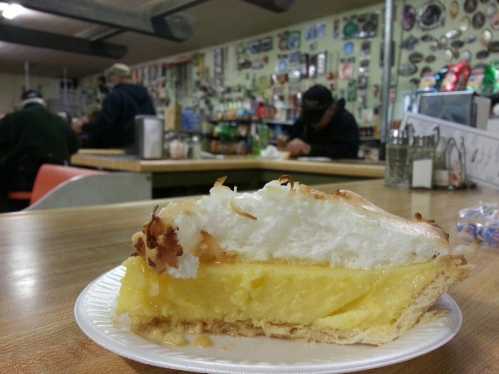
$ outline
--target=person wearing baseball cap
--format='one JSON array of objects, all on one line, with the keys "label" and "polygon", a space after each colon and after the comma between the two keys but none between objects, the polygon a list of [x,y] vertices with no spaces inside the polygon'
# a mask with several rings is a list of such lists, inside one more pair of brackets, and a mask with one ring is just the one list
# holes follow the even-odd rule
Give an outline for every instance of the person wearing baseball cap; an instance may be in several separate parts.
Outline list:
[{"label": "person wearing baseball cap", "polygon": [[359,143],[359,131],[357,123],[354,117],[345,107],[345,99],[335,101],[329,89],[321,85],[314,85],[303,94],[302,99],[301,115],[293,126],[290,141],[287,145],[287,149],[292,157],[308,156],[313,157],[327,157],[333,159],[346,158],[353,159],[357,158]]},{"label": "person wearing baseball cap", "polygon": [[81,134],[82,145],[91,148],[123,148],[132,145],[134,141],[135,133],[134,121],[136,115],[155,115],[156,113],[153,102],[146,87],[133,83],[131,70],[126,64],[116,63],[108,69],[106,73],[107,79],[113,87],[106,96],[102,104],[102,108],[93,121],[86,119],[82,121],[76,122],[73,128],[77,133]]},{"label": "person wearing baseball cap", "polygon": [[2,118],[0,124],[0,212],[5,211],[16,210],[23,207],[9,201],[7,197],[9,191],[31,191],[37,173],[40,166],[45,163],[60,164],[68,163],[71,155],[77,152],[79,146],[78,139],[69,126],[62,118],[48,110],[41,92],[37,90],[26,90],[21,97],[21,109]]}]

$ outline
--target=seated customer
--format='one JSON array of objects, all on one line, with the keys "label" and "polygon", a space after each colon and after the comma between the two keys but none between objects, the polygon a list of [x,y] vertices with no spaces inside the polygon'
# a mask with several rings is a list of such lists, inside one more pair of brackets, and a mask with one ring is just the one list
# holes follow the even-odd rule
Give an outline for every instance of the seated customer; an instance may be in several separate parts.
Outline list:
[{"label": "seated customer", "polygon": [[144,86],[132,82],[131,75],[131,71],[129,67],[123,64],[115,64],[108,70],[108,76],[113,88],[105,97],[101,109],[93,121],[84,120],[75,124],[73,128],[77,133],[81,133],[82,145],[89,148],[119,148],[129,146],[133,144],[135,135],[134,120],[136,115],[155,115],[155,110],[152,100],[147,90]]},{"label": "seated customer", "polygon": [[345,100],[334,101],[330,90],[321,85],[314,85],[303,94],[301,115],[293,127],[291,135],[291,140],[286,147],[292,157],[306,156],[315,157],[320,156],[334,159],[343,158],[357,158],[357,154],[359,146],[359,131],[358,126],[354,117],[350,112],[345,109]]},{"label": "seated customer", "polygon": [[7,194],[11,191],[31,191],[37,173],[40,166],[45,163],[60,164],[68,163],[71,155],[78,151],[78,139],[69,126],[62,118],[48,110],[40,92],[33,90],[29,90],[22,95],[22,109],[6,116],[0,120],[0,211],[12,210],[12,205],[8,203]]}]

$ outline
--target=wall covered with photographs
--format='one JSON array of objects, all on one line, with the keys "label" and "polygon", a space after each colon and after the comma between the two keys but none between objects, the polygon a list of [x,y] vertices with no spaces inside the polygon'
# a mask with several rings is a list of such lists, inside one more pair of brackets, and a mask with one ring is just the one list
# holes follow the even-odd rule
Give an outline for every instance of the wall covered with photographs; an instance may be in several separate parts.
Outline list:
[{"label": "wall covered with photographs", "polygon": [[[384,10],[381,2],[378,6],[361,8],[347,13],[337,14],[254,37],[134,66],[134,77],[151,89],[160,110],[176,103],[211,116],[218,111],[226,111],[233,106],[238,110],[244,110],[243,100],[250,98],[257,102],[263,102],[278,108],[276,116],[279,121],[293,121],[299,102],[299,94],[315,83],[322,83],[331,88],[335,97],[343,97],[362,127],[379,127],[379,109],[381,101],[382,69],[384,62],[382,57]],[[391,97],[393,118],[401,118],[405,94],[421,88],[430,89],[435,86],[434,78],[443,67],[466,60],[472,68],[493,65],[499,49],[499,13],[496,0],[417,0],[409,2],[396,1],[394,29]]]}]

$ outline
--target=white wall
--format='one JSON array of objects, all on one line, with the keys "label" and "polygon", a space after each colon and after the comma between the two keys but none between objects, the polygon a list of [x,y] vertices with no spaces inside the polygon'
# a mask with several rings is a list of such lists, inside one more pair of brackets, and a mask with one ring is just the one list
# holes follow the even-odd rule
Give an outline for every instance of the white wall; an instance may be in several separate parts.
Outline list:
[{"label": "white wall", "polygon": [[[0,113],[6,113],[12,111],[19,102],[23,87],[25,83],[23,75],[19,75],[0,73]],[[40,77],[30,77],[30,88],[35,89],[41,89],[42,93],[46,99],[56,98],[60,95],[58,93],[59,89],[59,80],[54,78]]]}]

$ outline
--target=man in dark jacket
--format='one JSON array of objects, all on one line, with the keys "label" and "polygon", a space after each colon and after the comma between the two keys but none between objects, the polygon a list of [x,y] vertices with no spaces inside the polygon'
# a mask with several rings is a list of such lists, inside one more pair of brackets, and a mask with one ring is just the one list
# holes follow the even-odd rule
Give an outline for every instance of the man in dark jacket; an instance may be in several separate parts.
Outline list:
[{"label": "man in dark jacket", "polygon": [[288,144],[287,148],[292,157],[306,156],[315,157],[328,157],[333,159],[344,158],[357,158],[357,154],[359,146],[359,128],[353,115],[345,109],[345,100],[334,101],[330,90],[321,85],[314,85],[303,94],[302,101],[302,112],[300,117],[294,125],[291,134],[291,140]]},{"label": "man in dark jacket", "polygon": [[136,115],[154,115],[156,114],[152,100],[147,90],[144,86],[132,83],[130,67],[123,64],[115,64],[108,70],[108,76],[114,88],[108,93],[103,102],[102,109],[97,115],[95,121],[91,122],[77,124],[74,128],[77,132],[82,132],[82,145],[89,148],[119,148],[129,146],[133,144],[135,135],[134,120]]},{"label": "man in dark jacket", "polygon": [[40,166],[45,163],[60,164],[68,163],[71,155],[77,152],[79,146],[77,137],[66,122],[62,118],[48,110],[40,93],[35,90],[29,90],[22,95],[22,110],[6,115],[0,122],[0,211],[9,210],[7,195],[9,191],[31,191],[37,173]]}]

